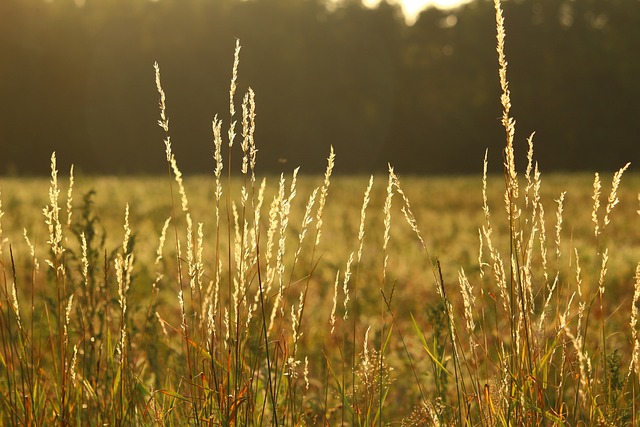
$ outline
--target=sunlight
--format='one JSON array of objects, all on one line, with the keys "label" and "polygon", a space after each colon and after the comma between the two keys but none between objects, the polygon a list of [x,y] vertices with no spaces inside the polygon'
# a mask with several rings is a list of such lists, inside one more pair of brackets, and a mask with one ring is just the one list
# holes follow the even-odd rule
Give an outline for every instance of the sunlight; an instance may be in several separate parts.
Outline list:
[{"label": "sunlight", "polygon": [[[399,3],[402,7],[405,17],[406,22],[410,25],[414,23],[420,12],[429,6],[434,6],[438,8],[453,8],[469,1],[467,0],[390,0],[394,3]],[[368,7],[375,7],[381,0],[364,0],[363,3]]]}]

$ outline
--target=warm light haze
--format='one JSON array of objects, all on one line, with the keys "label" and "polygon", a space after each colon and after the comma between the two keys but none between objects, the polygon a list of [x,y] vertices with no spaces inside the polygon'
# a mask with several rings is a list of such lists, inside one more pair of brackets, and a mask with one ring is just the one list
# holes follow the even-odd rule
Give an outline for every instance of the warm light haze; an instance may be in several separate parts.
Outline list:
[{"label": "warm light haze", "polygon": [[[413,24],[421,11],[430,6],[434,6],[440,8],[452,8],[468,2],[468,0],[394,0],[389,0],[393,3],[399,3],[402,7],[404,13],[408,24]],[[376,6],[381,0],[364,0],[364,4],[368,6]]]}]

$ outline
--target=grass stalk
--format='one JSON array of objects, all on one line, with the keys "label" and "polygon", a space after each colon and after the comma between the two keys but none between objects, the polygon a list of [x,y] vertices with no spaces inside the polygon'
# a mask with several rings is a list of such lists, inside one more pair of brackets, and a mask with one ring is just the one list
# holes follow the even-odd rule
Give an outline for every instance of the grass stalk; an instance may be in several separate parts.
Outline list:
[{"label": "grass stalk", "polygon": [[[39,274],[37,231],[32,245],[27,229],[22,229],[23,246],[11,242],[13,231],[0,230],[0,424],[5,425],[288,425],[520,425],[637,424],[638,351],[636,292],[631,303],[631,323],[613,302],[624,297],[630,277],[624,258],[605,248],[609,241],[627,245],[627,237],[610,225],[613,208],[629,199],[617,193],[626,165],[615,173],[607,203],[600,206],[600,178],[596,173],[592,191],[593,212],[582,222],[563,191],[543,192],[531,134],[524,178],[516,171],[516,142],[505,54],[505,26],[501,0],[494,0],[504,142],[502,179],[488,177],[487,154],[483,164],[480,244],[477,265],[450,242],[464,239],[467,222],[453,225],[448,241],[437,241],[438,225],[421,231],[417,222],[430,227],[430,214],[442,220],[467,198],[452,179],[441,194],[431,191],[437,180],[409,180],[402,185],[390,164],[385,188],[374,189],[372,175],[361,200],[354,202],[354,178],[331,178],[336,153],[331,148],[324,177],[306,177],[294,169],[289,182],[283,173],[274,186],[256,185],[255,95],[250,88],[242,100],[241,159],[233,153],[237,127],[235,101],[240,45],[236,43],[229,96],[229,124],[223,148],[222,123],[216,115],[212,123],[215,166],[213,200],[186,199],[196,179],[183,181],[171,144],[159,68],[155,67],[169,183],[162,206],[133,195],[126,205],[122,242],[107,236],[95,209],[90,190],[79,215],[73,205],[74,178],[71,168],[64,222],[61,218],[56,154],[51,155],[51,177],[44,210],[47,274]],[[147,220],[154,224],[156,210],[165,222],[155,254],[144,245]],[[555,202],[549,194],[557,194],[556,225],[545,226],[544,205]],[[572,230],[570,243],[561,240],[564,208]],[[212,234],[197,218],[214,207]],[[488,206],[501,196],[502,216],[492,217]],[[162,252],[168,226],[174,240],[165,259]],[[451,292],[451,273],[459,272],[460,292]],[[411,192],[427,194],[412,209],[408,196]],[[432,257],[424,236],[446,256]],[[140,235],[133,235],[130,222],[140,222]],[[423,285],[430,273],[436,287]],[[22,221],[11,211],[9,224]],[[545,238],[555,226],[555,240]],[[399,209],[406,223],[395,218]],[[445,212],[439,203],[453,205]],[[437,303],[427,305],[437,292]],[[634,289],[639,290],[637,268]],[[268,209],[261,206],[272,196]]]}]

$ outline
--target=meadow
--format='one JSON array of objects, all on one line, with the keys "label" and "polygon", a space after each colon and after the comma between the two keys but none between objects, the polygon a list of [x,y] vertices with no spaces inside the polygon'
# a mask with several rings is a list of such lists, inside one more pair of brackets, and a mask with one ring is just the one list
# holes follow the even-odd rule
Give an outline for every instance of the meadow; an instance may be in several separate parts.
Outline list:
[{"label": "meadow", "polygon": [[170,98],[165,98],[158,65],[155,74],[160,100],[160,125],[165,133],[167,177],[73,177],[73,171],[58,171],[56,153],[52,154],[50,179],[0,179],[0,391],[0,425],[478,425],[639,425],[640,345],[637,322],[640,293],[640,243],[637,238],[640,180],[623,165],[616,173],[573,175],[541,175],[535,162],[534,137],[517,137],[510,112],[501,6],[496,0],[498,54],[505,134],[504,176],[488,176],[486,160],[478,159],[477,177],[401,177],[390,167],[386,176],[332,177],[332,169],[341,154],[328,152],[325,176],[304,176],[289,168],[280,176],[258,177],[259,141],[254,141],[255,103],[250,89],[236,108],[236,81],[240,50],[238,44],[231,79],[229,121],[213,120],[212,175],[183,178],[172,150],[169,125]]}]

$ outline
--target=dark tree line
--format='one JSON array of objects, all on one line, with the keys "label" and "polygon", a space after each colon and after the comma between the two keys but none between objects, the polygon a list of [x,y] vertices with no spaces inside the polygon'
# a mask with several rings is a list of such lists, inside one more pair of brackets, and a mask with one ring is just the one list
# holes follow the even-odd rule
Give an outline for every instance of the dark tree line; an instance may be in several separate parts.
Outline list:
[{"label": "dark tree line", "polygon": [[[490,162],[499,169],[504,136],[501,129],[493,1],[476,0],[451,12],[427,8],[412,27],[405,24],[399,8],[383,1],[376,9],[365,9],[358,0],[347,0],[329,7],[321,0],[87,0],[80,6],[73,0],[1,0],[0,9],[0,173],[47,174],[49,153],[55,150],[61,159],[88,173],[153,173],[165,171],[162,131],[157,127],[158,105],[152,64],[159,61],[167,100],[173,144],[182,170],[203,173],[213,170],[211,121],[217,112],[228,127],[228,89],[236,37],[242,44],[237,102],[249,85],[256,91],[258,165],[262,172],[281,171],[283,159],[309,173],[322,171],[330,144],[337,149],[339,171],[352,173],[382,171],[390,161],[400,171],[414,173],[460,173],[481,171],[484,150],[490,149]],[[504,3],[507,26],[507,57],[519,148],[523,151],[527,135],[536,130],[537,158],[545,170],[609,170],[640,158],[640,0],[511,0]]]}]

